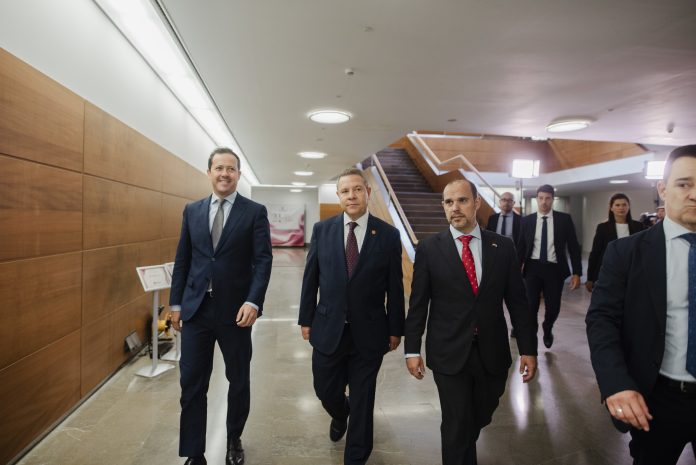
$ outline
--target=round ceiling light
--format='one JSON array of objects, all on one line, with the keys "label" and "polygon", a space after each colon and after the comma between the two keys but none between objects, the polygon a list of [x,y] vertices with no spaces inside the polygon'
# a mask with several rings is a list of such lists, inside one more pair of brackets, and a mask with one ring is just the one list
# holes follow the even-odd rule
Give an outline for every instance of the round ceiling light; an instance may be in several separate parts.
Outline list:
[{"label": "round ceiling light", "polygon": [[303,152],[299,152],[298,155],[304,158],[311,159],[321,159],[325,158],[328,154],[321,152],[305,151]]},{"label": "round ceiling light", "polygon": [[590,118],[561,118],[553,121],[546,126],[546,131],[552,133],[569,132],[574,131],[581,130],[586,128],[594,122],[594,120]]},{"label": "round ceiling light", "polygon": [[295,171],[294,174],[298,176],[312,176],[314,173],[311,171]]},{"label": "round ceiling light", "polygon": [[308,114],[309,119],[316,123],[327,124],[337,124],[344,123],[350,120],[352,116],[350,113],[342,110],[337,110],[317,110],[313,111]]}]

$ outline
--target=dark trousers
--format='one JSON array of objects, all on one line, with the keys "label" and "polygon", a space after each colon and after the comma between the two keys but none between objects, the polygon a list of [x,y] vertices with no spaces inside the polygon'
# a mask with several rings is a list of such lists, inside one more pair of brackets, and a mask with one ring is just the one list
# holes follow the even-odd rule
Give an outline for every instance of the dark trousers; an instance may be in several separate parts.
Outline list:
[{"label": "dark trousers", "polygon": [[[334,353],[329,355],[321,353],[315,349],[312,356],[312,367],[315,391],[324,408],[333,419],[344,420],[349,417],[344,456],[344,465],[366,464],[373,447],[373,415],[377,377],[382,361],[382,355],[367,360],[356,349],[350,330],[350,325],[347,324],[338,347]],[[349,387],[349,400],[346,402],[346,387]]]},{"label": "dark trousers", "polygon": [[650,396],[646,399],[649,410],[653,417],[649,432],[640,431],[633,428],[630,430],[632,438],[629,445],[631,455],[634,460],[634,465],[671,465],[676,464],[685,446],[690,442],[696,445],[696,393],[687,394],[679,392],[676,388],[668,386],[662,379],[658,378],[658,382]]},{"label": "dark trousers", "polygon": [[[226,378],[229,382],[227,405],[227,438],[240,437],[249,413],[250,401],[250,390],[249,379],[252,350],[251,339],[251,328],[240,328],[235,324],[224,324],[220,314],[222,310],[213,305],[213,300],[207,294],[193,318],[184,323],[182,330],[182,351],[180,363],[181,404],[179,456],[192,457],[203,455],[205,451],[207,411],[207,392],[213,367],[214,345],[216,340],[224,357]],[[226,306],[225,311],[237,311]]]},{"label": "dark trousers", "polygon": [[565,279],[561,276],[558,265],[553,263],[542,264],[537,261],[530,260],[525,263],[525,271],[524,276],[527,299],[531,310],[538,315],[541,294],[543,290],[545,309],[545,315],[542,327],[546,333],[551,330],[560,312],[561,298]]},{"label": "dark trousers", "polygon": [[467,361],[462,371],[454,375],[447,375],[437,372],[433,373],[440,400],[442,414],[441,431],[442,465],[477,465],[476,442],[482,428],[490,423],[493,413],[498,405],[499,399],[504,391],[508,373],[495,376],[486,372],[482,364],[478,344],[474,343]]}]

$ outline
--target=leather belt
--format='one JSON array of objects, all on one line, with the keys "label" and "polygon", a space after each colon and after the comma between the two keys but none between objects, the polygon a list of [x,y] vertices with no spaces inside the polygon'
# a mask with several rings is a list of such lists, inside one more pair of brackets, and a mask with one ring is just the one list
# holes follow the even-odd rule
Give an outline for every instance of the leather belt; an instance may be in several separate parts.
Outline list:
[{"label": "leather belt", "polygon": [[660,374],[657,379],[670,388],[678,391],[685,394],[696,395],[696,382],[691,382],[675,380],[664,376]]}]

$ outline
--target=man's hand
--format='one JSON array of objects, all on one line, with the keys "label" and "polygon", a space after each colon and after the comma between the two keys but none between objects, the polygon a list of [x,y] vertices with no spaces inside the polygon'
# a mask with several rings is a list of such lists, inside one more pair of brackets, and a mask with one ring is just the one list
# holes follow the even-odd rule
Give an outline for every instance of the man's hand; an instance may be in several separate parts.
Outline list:
[{"label": "man's hand", "polygon": [[650,413],[643,397],[639,392],[631,390],[624,390],[606,398],[606,405],[610,413],[613,417],[638,429],[645,431],[649,431],[649,425],[648,420],[654,419]]},{"label": "man's hand", "polygon": [[418,379],[423,379],[425,372],[425,368],[423,360],[421,356],[413,357],[406,358],[406,366],[408,370],[411,375]]},{"label": "man's hand", "polygon": [[179,311],[171,311],[170,314],[171,323],[173,328],[177,331],[181,331],[182,325],[182,321],[181,323],[180,316],[181,312]]},{"label": "man's hand", "polygon": [[585,283],[585,287],[587,291],[591,293],[593,290],[594,286],[594,282],[589,280],[588,279]]},{"label": "man's hand", "polygon": [[249,304],[243,304],[237,314],[236,322],[239,327],[249,327],[253,325],[257,318],[257,310]]},{"label": "man's hand", "polygon": [[522,376],[523,383],[527,383],[535,378],[537,370],[537,356],[522,355],[520,359],[520,363],[519,372]]},{"label": "man's hand", "polygon": [[309,340],[311,327],[307,326],[301,326],[301,333],[304,340]]},{"label": "man's hand", "polygon": [[389,345],[390,351],[394,351],[399,346],[401,341],[401,337],[397,336],[390,336],[390,337]]},{"label": "man's hand", "polygon": [[581,282],[581,280],[580,275],[575,275],[575,274],[571,276],[570,289],[572,291],[576,289],[580,286]]}]

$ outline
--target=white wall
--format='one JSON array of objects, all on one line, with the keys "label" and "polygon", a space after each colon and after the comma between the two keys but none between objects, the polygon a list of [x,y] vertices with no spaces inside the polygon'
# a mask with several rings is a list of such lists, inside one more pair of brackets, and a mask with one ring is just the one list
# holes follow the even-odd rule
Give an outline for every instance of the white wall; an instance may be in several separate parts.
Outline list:
[{"label": "white wall", "polygon": [[[56,1],[34,0],[3,0],[0,4],[0,46],[9,52],[110,114],[200,170],[205,172],[208,155],[214,146],[214,142],[201,128],[151,69],[92,0],[66,0]],[[239,189],[242,194],[249,195],[250,189],[246,180],[241,179]]]},{"label": "white wall", "polygon": [[289,192],[289,188],[271,187],[263,187],[255,186],[251,188],[251,198],[255,201],[265,205],[270,204],[305,205],[305,243],[311,242],[311,235],[314,224],[319,221],[319,206],[317,189],[305,189],[300,193],[293,193]]}]

